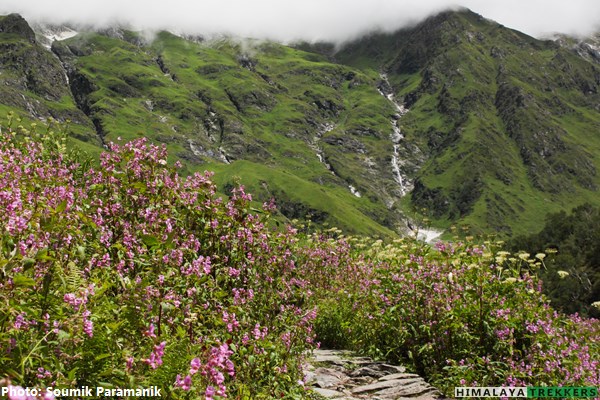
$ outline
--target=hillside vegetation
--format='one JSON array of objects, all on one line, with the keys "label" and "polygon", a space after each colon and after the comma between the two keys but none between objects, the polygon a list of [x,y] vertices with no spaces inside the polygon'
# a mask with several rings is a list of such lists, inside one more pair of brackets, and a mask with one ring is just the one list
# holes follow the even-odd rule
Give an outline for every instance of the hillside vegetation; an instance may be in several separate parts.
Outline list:
[{"label": "hillside vegetation", "polygon": [[[117,28],[83,32],[69,39],[52,43],[51,51],[45,49],[25,20],[17,15],[0,17],[1,71],[0,112],[12,110],[28,121],[43,119],[70,120],[69,131],[72,143],[97,156],[109,140],[144,138],[168,145],[171,162],[182,161],[184,175],[207,169],[217,172],[215,179],[223,189],[244,183],[260,202],[276,197],[281,220],[305,219],[308,214],[318,226],[335,225],[347,232],[386,238],[407,230],[407,219],[423,214],[445,229],[455,223],[469,224],[475,232],[494,232],[504,236],[534,232],[547,213],[566,210],[585,202],[600,206],[598,168],[600,164],[600,70],[593,60],[554,42],[537,40],[464,10],[443,13],[409,28],[390,34],[372,34],[337,48],[329,44],[285,46],[273,42],[231,38],[208,40],[198,37],[180,37],[164,31],[150,36]],[[410,110],[404,116],[398,108],[401,104]]]},{"label": "hillside vegetation", "polygon": [[553,307],[568,313],[576,313],[600,317],[600,309],[590,307],[592,303],[600,300],[600,210],[588,204],[574,208],[570,214],[562,212],[549,215],[542,230],[534,235],[516,237],[510,242],[510,246],[514,251],[525,250],[535,253],[548,250],[557,253],[547,261],[545,267],[539,274],[544,283],[544,291],[551,299]]},{"label": "hillside vegetation", "polygon": [[[54,56],[39,45],[22,38],[18,41],[21,50],[42,54],[53,62],[30,60],[40,71],[23,70],[15,52],[7,52],[16,65],[7,63],[5,67],[22,80],[6,98],[23,97],[22,104],[5,103],[24,117],[52,115],[57,120],[71,119],[72,137],[83,143],[86,149],[97,154],[102,145],[119,137],[128,140],[143,136],[156,143],[167,143],[172,161],[181,160],[187,174],[206,169],[217,170],[223,186],[234,185],[236,175],[262,201],[276,196],[287,219],[305,218],[310,213],[315,222],[334,224],[350,232],[390,237],[402,218],[391,206],[398,197],[390,163],[392,151],[390,117],[394,107],[375,89],[378,76],[328,62],[320,55],[307,53],[274,43],[227,39],[198,43],[161,31],[150,43],[134,32],[116,30],[98,33],[83,33],[71,39],[53,44]],[[36,100],[48,95],[36,87],[30,88],[27,79],[31,75],[66,92],[62,109],[50,104],[46,110]],[[96,132],[92,137],[77,134],[80,121],[84,121],[88,132]],[[40,73],[45,68],[51,68],[56,76]],[[350,184],[364,196],[352,195]]]},{"label": "hillside vegetation", "polygon": [[460,220],[485,230],[510,233],[534,231],[539,222],[540,212],[558,211],[588,200],[597,204],[598,173],[600,148],[600,70],[596,64],[554,42],[537,40],[465,10],[460,12],[446,12],[431,18],[413,28],[402,30],[392,35],[373,35],[348,45],[334,56],[339,62],[362,67],[379,68],[387,72],[395,92],[411,110],[400,122],[408,141],[416,142],[429,159],[415,175],[415,188],[411,196],[413,204],[428,208],[439,219]]},{"label": "hillside vegetation", "polygon": [[403,360],[450,396],[453,386],[600,386],[600,321],[560,314],[550,308],[535,272],[543,266],[544,254],[513,256],[499,249],[500,243],[441,242],[434,248],[407,238],[389,242],[339,236],[339,230],[303,235],[291,227],[275,230],[268,225],[275,204],[266,202],[261,209],[251,207],[252,196],[241,187],[231,188],[229,199],[218,198],[210,173],[184,176],[169,161],[166,146],[154,146],[143,138],[121,143],[108,143],[97,167],[66,148],[64,135],[54,130],[13,128],[0,126],[0,339],[0,376],[9,387],[38,387],[47,400],[60,395],[60,389],[86,386],[110,389],[158,387],[166,397],[176,399],[299,399],[311,396],[304,387],[301,365],[307,353],[320,342],[331,347],[343,346],[391,360]]}]

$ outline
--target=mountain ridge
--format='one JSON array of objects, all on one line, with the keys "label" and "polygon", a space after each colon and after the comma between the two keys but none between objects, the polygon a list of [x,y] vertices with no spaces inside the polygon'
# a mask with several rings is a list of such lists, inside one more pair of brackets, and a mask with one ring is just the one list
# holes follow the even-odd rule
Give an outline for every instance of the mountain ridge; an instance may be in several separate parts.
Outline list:
[{"label": "mountain ridge", "polygon": [[[410,112],[406,117],[414,127],[403,126],[405,131],[418,133],[418,140],[428,139],[421,145],[434,164],[442,160],[447,149],[467,141],[463,131],[472,130],[476,140],[469,145],[485,144],[480,151],[489,153],[493,148],[519,146],[512,162],[494,167],[489,165],[492,160],[505,158],[501,154],[486,156],[487,163],[477,159],[479,150],[466,150],[473,161],[473,171],[495,171],[497,180],[506,185],[519,173],[510,170],[521,164],[525,165],[527,178],[535,191],[547,193],[574,189],[559,188],[574,179],[582,189],[593,193],[597,187],[596,172],[598,165],[584,148],[561,139],[579,129],[565,130],[565,121],[548,121],[570,112],[575,114],[576,107],[585,104],[594,114],[585,116],[592,132],[598,132],[598,69],[552,41],[540,41],[497,24],[469,11],[439,14],[416,27],[399,31],[386,41],[377,36],[371,43],[367,38],[347,48],[337,59],[357,66],[364,62],[362,48],[376,48],[377,44],[392,46],[394,50],[377,51],[389,57],[379,61],[379,67],[389,73],[392,84],[412,110],[422,109],[424,113]],[[453,169],[452,164],[463,162],[461,157],[446,165],[436,165],[433,171],[426,166],[417,174],[413,201],[442,212],[444,203],[454,203],[458,209],[445,211],[462,215],[474,209],[488,179],[470,176],[448,185],[448,177],[441,177],[441,169]],[[487,197],[485,201],[497,203],[491,211],[501,209],[503,202],[507,212],[518,212],[518,207],[509,205],[496,190],[493,197]],[[570,153],[569,160],[580,160],[577,167],[561,158],[562,153]],[[430,121],[440,117],[446,120],[442,126],[431,126]],[[572,93],[544,94],[554,88],[566,89]],[[488,143],[493,139],[490,135],[480,136],[481,131],[496,132],[496,143]],[[534,72],[538,66],[547,71],[541,77]],[[493,229],[500,230],[512,228],[496,223]],[[480,219],[493,222],[493,216],[489,214]],[[426,183],[428,179],[438,181],[436,187]],[[573,175],[565,180],[561,176],[569,173]],[[418,53],[425,47],[430,54]],[[530,55],[539,54],[539,59],[533,59]],[[428,133],[421,132],[429,124]],[[572,73],[563,74],[570,68]],[[579,142],[586,142],[581,136]]]}]

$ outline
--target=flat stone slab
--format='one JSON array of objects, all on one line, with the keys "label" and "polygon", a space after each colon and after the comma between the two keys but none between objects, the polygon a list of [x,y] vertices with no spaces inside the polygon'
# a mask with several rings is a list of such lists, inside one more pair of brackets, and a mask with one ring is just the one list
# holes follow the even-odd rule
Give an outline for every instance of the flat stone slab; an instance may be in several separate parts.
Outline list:
[{"label": "flat stone slab", "polygon": [[400,379],[419,378],[419,375],[410,373],[395,373],[393,374],[387,375],[380,378],[380,380],[387,380]]},{"label": "flat stone slab", "polygon": [[436,390],[422,380],[411,383],[412,384],[407,385],[399,385],[387,388],[383,390],[376,392],[375,395],[384,399],[392,399],[396,400],[400,397],[414,397],[420,395],[427,394],[432,395]]},{"label": "flat stone slab", "polygon": [[[398,380],[382,380],[377,382],[370,384],[353,388],[351,391],[353,394],[357,394],[367,392],[375,392],[384,389],[389,388],[393,388],[407,384],[406,381]],[[414,380],[408,383],[411,384],[419,380]]]},{"label": "flat stone slab", "polygon": [[330,350],[316,350],[305,366],[306,375],[305,380],[307,384],[315,392],[324,397],[339,400],[363,400],[367,399],[376,400],[431,400],[440,398],[440,393],[416,374],[407,373],[405,367],[375,361],[366,357],[356,357],[350,351]]},{"label": "flat stone slab", "polygon": [[335,369],[327,368],[323,368],[321,367],[316,369],[312,373],[314,374],[313,381],[315,386],[322,388],[326,388],[337,387],[341,385],[343,381],[347,380],[347,376],[342,372]]},{"label": "flat stone slab", "polygon": [[314,388],[313,391],[327,398],[338,399],[342,397],[345,397],[345,394],[341,392],[333,390],[320,388]]}]

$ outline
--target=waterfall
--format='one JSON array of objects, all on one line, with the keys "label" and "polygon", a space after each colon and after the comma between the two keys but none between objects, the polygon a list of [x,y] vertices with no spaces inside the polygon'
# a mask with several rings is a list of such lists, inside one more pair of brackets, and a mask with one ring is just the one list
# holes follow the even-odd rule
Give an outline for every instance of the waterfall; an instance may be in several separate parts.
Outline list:
[{"label": "waterfall", "polygon": [[[401,197],[405,195],[411,190],[411,184],[402,174],[400,167],[403,163],[399,156],[400,143],[404,138],[399,127],[397,125],[397,121],[409,111],[404,106],[404,105],[397,102],[392,92],[386,93],[382,88],[378,88],[379,93],[391,102],[397,111],[397,113],[394,118],[391,118],[392,132],[390,137],[393,145],[392,159],[391,163],[394,180],[398,183]],[[379,76],[384,81],[387,88],[391,88],[387,77],[384,73]]]}]

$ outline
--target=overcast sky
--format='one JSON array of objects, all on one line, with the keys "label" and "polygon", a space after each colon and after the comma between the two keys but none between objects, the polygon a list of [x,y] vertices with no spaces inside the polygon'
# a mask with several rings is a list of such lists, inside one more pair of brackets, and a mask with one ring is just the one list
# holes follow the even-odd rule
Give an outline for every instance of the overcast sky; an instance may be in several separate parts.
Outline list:
[{"label": "overcast sky", "polygon": [[584,35],[600,30],[600,0],[463,0],[459,3],[442,0],[205,0],[0,0],[0,13],[19,12],[29,20],[42,19],[55,21],[72,20],[85,23],[102,24],[118,22],[131,24],[138,29],[168,29],[173,31],[206,34],[223,33],[256,38],[267,38],[282,41],[289,41],[298,39],[343,41],[370,30],[379,29],[390,31],[422,19],[431,14],[452,7],[463,6],[507,26],[538,37],[557,32]]}]

